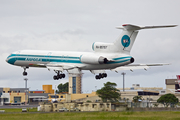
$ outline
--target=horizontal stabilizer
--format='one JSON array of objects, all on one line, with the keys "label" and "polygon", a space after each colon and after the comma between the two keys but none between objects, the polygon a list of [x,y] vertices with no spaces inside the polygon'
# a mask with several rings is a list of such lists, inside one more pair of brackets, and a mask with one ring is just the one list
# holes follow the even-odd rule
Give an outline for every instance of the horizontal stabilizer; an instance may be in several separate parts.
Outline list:
[{"label": "horizontal stabilizer", "polygon": [[115,27],[118,29],[133,30],[137,30],[146,29],[159,28],[173,27],[176,27],[178,25],[168,25],[154,26],[138,26],[129,24],[126,24],[122,25],[122,27]]}]

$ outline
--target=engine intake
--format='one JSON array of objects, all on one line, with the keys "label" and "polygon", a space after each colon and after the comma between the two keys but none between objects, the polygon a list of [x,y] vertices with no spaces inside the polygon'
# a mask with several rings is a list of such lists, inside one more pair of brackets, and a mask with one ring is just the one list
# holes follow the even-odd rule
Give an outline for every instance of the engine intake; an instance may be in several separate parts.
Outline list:
[{"label": "engine intake", "polygon": [[133,57],[131,57],[130,62],[133,63],[135,61]]}]

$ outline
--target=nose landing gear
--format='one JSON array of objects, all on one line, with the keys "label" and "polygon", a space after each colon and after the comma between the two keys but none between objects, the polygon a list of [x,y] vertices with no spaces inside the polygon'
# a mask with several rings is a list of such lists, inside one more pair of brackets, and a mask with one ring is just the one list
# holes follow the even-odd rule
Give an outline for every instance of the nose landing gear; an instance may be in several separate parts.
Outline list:
[{"label": "nose landing gear", "polygon": [[106,73],[99,73],[100,74],[95,76],[95,77],[98,81],[98,79],[101,79],[108,76],[107,75]]},{"label": "nose landing gear", "polygon": [[27,74],[26,69],[29,67],[23,67],[24,70],[23,75],[23,76],[27,76]]}]

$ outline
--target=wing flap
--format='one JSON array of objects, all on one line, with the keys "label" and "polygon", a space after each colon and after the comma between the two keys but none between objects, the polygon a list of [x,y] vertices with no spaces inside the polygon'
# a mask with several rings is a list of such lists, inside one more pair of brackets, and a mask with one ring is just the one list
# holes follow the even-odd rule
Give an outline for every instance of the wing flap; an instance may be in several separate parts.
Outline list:
[{"label": "wing flap", "polygon": [[79,66],[72,64],[56,63],[49,63],[45,65],[47,67],[45,68],[51,69],[56,71],[60,71],[69,70],[76,68],[79,68]]},{"label": "wing flap", "polygon": [[50,71],[50,69],[57,71],[64,71],[63,67],[51,67],[47,66],[47,67]]},{"label": "wing flap", "polygon": [[142,69],[146,70],[150,67],[148,66],[157,66],[170,65],[167,63],[159,63],[155,64],[133,64],[120,67],[114,68],[116,69],[111,69],[111,71],[115,71],[116,72],[124,70],[128,70],[132,71],[138,69]]},{"label": "wing flap", "polygon": [[142,69],[146,70],[150,67],[146,66],[121,66],[123,67],[118,67],[114,69],[111,69],[111,71],[115,71],[116,72],[124,70],[128,70],[132,71],[138,69]]},{"label": "wing flap", "polygon": [[105,70],[91,70],[89,71],[93,74],[105,73]]}]

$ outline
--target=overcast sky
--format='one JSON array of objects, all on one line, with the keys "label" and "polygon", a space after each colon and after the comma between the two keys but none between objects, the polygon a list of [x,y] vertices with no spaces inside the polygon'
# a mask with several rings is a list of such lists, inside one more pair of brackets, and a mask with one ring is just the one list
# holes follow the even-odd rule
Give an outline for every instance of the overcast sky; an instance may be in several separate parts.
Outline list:
[{"label": "overcast sky", "polygon": [[[22,75],[23,70],[21,67],[13,66],[5,62],[8,55],[15,51],[27,49],[34,50],[45,50],[68,51],[83,51],[92,52],[92,42],[113,42],[119,36],[122,31],[114,28],[127,23],[144,26],[147,25],[166,25],[173,24],[180,25],[180,0],[100,0],[24,0],[0,0],[0,78],[0,87],[9,87],[14,88],[19,87],[21,88],[25,86],[24,78]],[[151,67],[148,71],[142,70],[135,70],[134,72],[126,71],[125,82],[125,87],[130,87],[134,84],[140,84],[141,87],[161,87],[165,88],[165,79],[170,78],[176,78],[176,74],[180,74],[180,60],[179,50],[180,42],[180,26],[172,28],[141,30],[138,35],[132,49],[131,54],[135,59],[135,63],[171,63],[171,65],[160,67]],[[27,70],[28,74],[28,86],[31,90],[42,89],[42,85],[47,84],[52,84],[53,88],[60,83],[68,82],[68,76],[64,79],[56,81],[52,79],[55,73],[42,68],[31,68]],[[122,87],[122,77],[121,72],[119,73],[108,71],[108,77],[104,79],[98,80],[95,79],[93,74],[88,71],[83,71],[82,90],[84,92],[90,92],[96,88],[99,89],[108,81],[117,83],[118,87]]]}]

